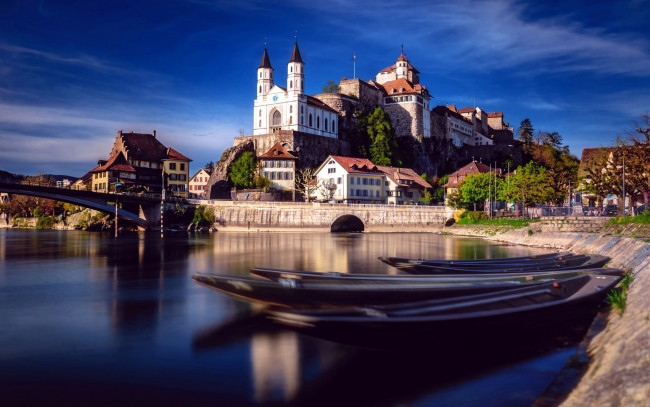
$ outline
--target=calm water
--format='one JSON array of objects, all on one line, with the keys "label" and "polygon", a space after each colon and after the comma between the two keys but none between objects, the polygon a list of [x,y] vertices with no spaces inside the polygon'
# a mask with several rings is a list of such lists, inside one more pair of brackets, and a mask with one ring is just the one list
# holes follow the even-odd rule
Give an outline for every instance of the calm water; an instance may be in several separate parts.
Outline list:
[{"label": "calm water", "polygon": [[496,245],[483,240],[426,234],[235,233],[207,235],[167,235],[163,241],[155,234],[122,235],[117,241],[106,233],[0,230],[0,402],[3,406],[24,405],[139,405],[208,405],[231,406],[267,405],[444,406],[527,406],[543,391],[574,349],[571,344],[541,352],[538,348],[515,352],[506,350],[477,354],[470,349],[420,349],[391,353],[364,350],[303,336],[258,320],[235,319],[248,314],[251,306],[191,281],[193,272],[246,275],[251,266],[343,272],[390,273],[396,272],[377,260],[377,256],[440,258],[472,258],[514,256],[542,253],[541,249]]}]

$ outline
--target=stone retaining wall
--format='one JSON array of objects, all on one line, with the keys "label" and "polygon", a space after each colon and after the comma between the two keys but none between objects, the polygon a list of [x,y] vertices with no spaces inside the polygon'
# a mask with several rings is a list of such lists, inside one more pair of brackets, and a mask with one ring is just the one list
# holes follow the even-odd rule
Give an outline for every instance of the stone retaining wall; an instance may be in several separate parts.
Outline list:
[{"label": "stone retaining wall", "polygon": [[[535,230],[536,226],[499,233],[489,232],[480,233],[477,229],[454,226],[443,230],[458,235],[482,235],[487,239],[506,242],[514,244],[554,248],[578,253],[607,255],[612,259],[608,266],[631,270],[635,279],[629,289],[626,309],[622,316],[615,311],[610,313],[604,330],[592,334],[593,338],[584,343],[589,360],[588,368],[575,387],[560,405],[569,407],[580,406],[650,406],[650,294],[650,244],[641,239],[572,232],[546,231],[529,235],[527,230]],[[558,405],[558,399],[550,403],[539,402],[534,406]]]},{"label": "stone retaining wall", "polygon": [[598,232],[604,227],[611,218],[605,217],[567,216],[547,216],[541,218],[540,225],[544,231],[584,232]]}]

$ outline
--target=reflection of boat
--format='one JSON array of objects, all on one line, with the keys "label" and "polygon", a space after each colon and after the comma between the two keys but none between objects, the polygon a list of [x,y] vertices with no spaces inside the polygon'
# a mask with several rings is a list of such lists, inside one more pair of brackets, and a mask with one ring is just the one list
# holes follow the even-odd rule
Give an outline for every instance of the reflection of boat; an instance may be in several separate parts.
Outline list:
[{"label": "reflection of boat", "polygon": [[510,263],[531,263],[543,261],[561,260],[566,257],[575,256],[569,252],[559,252],[555,253],[549,253],[537,255],[514,257],[502,257],[492,258],[470,259],[440,260],[414,259],[395,257],[388,258],[396,261],[414,263],[412,264],[430,263],[443,266],[446,265],[475,265],[483,267],[483,266],[491,264]]},{"label": "reflection of boat", "polygon": [[471,296],[369,308],[316,309],[306,310],[267,310],[273,320],[288,326],[295,327],[308,334],[338,341],[362,344],[366,346],[394,346],[398,343],[424,343],[430,346],[465,343],[471,344],[523,337],[545,333],[553,328],[582,319],[586,315],[592,315],[608,291],[620,280],[621,276],[593,275],[584,275],[556,282],[550,282],[508,291]]},{"label": "reflection of boat", "polygon": [[494,263],[482,265],[476,264],[469,265],[456,263],[452,264],[442,263],[438,263],[433,260],[423,260],[396,258],[392,257],[386,258],[379,257],[380,260],[392,266],[409,273],[418,274],[431,274],[435,273],[450,274],[463,273],[467,274],[476,273],[503,273],[532,272],[538,270],[550,271],[551,270],[570,270],[603,267],[610,259],[609,257],[600,255],[582,255],[578,256],[567,256],[562,258],[562,260],[545,261],[514,262]]},{"label": "reflection of boat", "polygon": [[276,281],[270,281],[257,278],[246,277],[194,274],[193,279],[199,282],[245,300],[291,307],[307,307],[322,306],[329,307],[374,305],[379,304],[391,304],[470,295],[496,291],[516,289],[524,285],[541,284],[537,281],[524,279],[518,280],[491,281],[487,279],[464,279],[456,282],[452,280],[440,282],[417,283],[405,282],[394,284],[364,282],[363,284],[349,284],[345,282],[334,282],[311,280],[300,280],[289,278],[281,278]]},{"label": "reflection of boat", "polygon": [[331,272],[322,272],[290,270],[256,267],[250,270],[250,274],[272,281],[290,278],[301,280],[339,282],[345,282],[349,284],[362,283],[386,283],[390,284],[411,283],[441,283],[452,282],[505,281],[517,281],[521,282],[568,278],[586,274],[624,275],[622,269],[604,268],[567,270],[536,271],[532,273],[510,273],[452,274],[358,274]]},{"label": "reflection of boat", "polygon": [[284,328],[275,324],[270,321],[265,314],[257,313],[246,315],[238,315],[227,321],[202,332],[193,338],[193,349],[200,350],[224,346],[234,342],[250,339],[254,334],[275,332],[283,330]]}]

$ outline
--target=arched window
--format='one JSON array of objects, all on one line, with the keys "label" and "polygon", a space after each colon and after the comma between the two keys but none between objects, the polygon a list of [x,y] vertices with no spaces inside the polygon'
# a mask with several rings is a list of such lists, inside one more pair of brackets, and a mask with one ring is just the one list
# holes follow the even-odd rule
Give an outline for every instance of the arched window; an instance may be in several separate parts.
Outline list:
[{"label": "arched window", "polygon": [[262,123],[260,119],[259,121],[259,126],[257,127],[262,127]]},{"label": "arched window", "polygon": [[262,73],[261,70],[259,73],[259,77],[262,78]]},{"label": "arched window", "polygon": [[332,123],[332,132],[335,133],[336,133],[336,122],[333,118]]},{"label": "arched window", "polygon": [[305,88],[304,87],[304,80],[301,80],[301,89]]},{"label": "arched window", "polygon": [[291,90],[292,86],[292,81],[290,81],[290,85],[289,87]]},{"label": "arched window", "polygon": [[310,128],[311,126],[312,128],[312,114],[309,114],[308,124]]},{"label": "arched window", "polygon": [[272,125],[275,126],[281,126],[281,113],[277,110],[273,112],[272,119]]},{"label": "arched window", "polygon": [[317,116],[316,121],[316,128],[319,129],[320,129],[320,116]]},{"label": "arched window", "polygon": [[290,113],[292,113],[292,105],[290,105],[289,112]]},{"label": "arched window", "polygon": [[292,124],[292,116],[290,116],[289,119],[289,124]]},{"label": "arched window", "polygon": [[300,111],[300,113],[304,113],[304,106],[301,106]]},{"label": "arched window", "polygon": [[290,67],[290,72],[293,72],[293,67]]},{"label": "arched window", "polygon": [[324,130],[327,131],[328,129],[328,122],[326,117],[324,120]]},{"label": "arched window", "polygon": [[300,124],[303,125],[304,123],[304,116],[301,115],[300,118]]},{"label": "arched window", "polygon": [[262,111],[260,108],[258,115],[258,117],[261,117],[262,115]]},{"label": "arched window", "polygon": [[262,88],[260,84],[259,89],[259,93],[262,93]]}]

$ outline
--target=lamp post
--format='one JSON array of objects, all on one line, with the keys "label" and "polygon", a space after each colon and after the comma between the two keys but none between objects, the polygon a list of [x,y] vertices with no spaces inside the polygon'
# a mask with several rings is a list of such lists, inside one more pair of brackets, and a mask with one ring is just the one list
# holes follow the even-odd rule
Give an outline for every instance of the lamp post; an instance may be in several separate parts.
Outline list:
[{"label": "lamp post", "polygon": [[164,236],[164,211],[165,189],[165,176],[164,165],[164,161],[163,159],[162,164],[161,195],[160,218],[160,235],[162,239]]},{"label": "lamp post", "polygon": [[117,238],[118,236],[118,192],[117,188],[122,185],[121,184],[119,178],[117,178],[117,182],[115,184],[115,191],[114,189],[115,195],[115,226],[114,237]]}]

